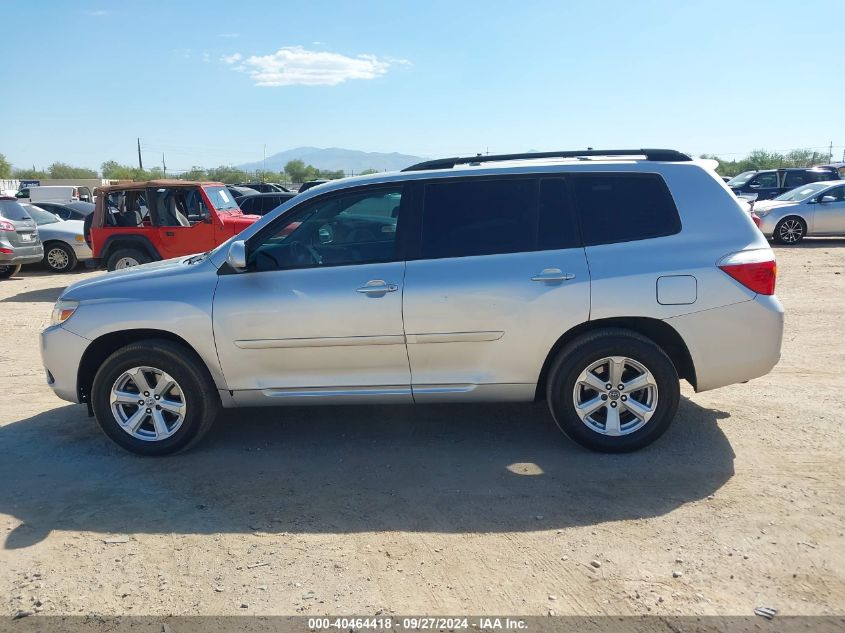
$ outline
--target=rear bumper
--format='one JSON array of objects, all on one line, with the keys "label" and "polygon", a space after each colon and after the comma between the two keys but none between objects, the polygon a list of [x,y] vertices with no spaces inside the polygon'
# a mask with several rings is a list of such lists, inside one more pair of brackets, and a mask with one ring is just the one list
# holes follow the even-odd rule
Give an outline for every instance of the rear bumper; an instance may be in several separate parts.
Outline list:
[{"label": "rear bumper", "polygon": [[49,327],[41,333],[40,342],[42,360],[47,376],[47,383],[59,398],[75,403],[79,402],[77,386],[79,364],[90,341],[66,330],[59,325]]},{"label": "rear bumper", "polygon": [[14,251],[10,254],[6,253],[0,253],[0,264],[5,265],[27,264],[40,262],[43,258],[43,246],[39,245],[30,247],[12,247]]},{"label": "rear bumper", "polygon": [[700,392],[750,380],[768,374],[780,359],[784,317],[783,308],[776,296],[757,295],[753,300],[672,318],[666,320],[680,335],[687,345],[696,372],[696,391]]}]

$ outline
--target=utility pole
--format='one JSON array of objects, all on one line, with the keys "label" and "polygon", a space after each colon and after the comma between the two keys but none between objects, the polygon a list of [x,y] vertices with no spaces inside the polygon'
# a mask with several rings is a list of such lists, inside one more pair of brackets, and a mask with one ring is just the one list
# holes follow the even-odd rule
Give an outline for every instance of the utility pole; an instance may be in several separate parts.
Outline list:
[{"label": "utility pole", "polygon": [[831,140],[829,147],[829,154],[828,161],[829,163],[832,162],[832,150],[833,144]]},{"label": "utility pole", "polygon": [[165,155],[163,151],[162,156],[162,164],[163,174],[166,178],[166,170]]},{"label": "utility pole", "polygon": [[140,170],[143,170],[143,167],[141,153],[140,139],[138,136],[137,141],[138,161]]}]

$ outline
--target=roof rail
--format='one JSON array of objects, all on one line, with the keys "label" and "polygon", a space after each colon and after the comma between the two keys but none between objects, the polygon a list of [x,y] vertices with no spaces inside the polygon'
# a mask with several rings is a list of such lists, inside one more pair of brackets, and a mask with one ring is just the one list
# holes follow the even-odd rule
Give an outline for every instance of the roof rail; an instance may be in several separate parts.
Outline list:
[{"label": "roof rail", "polygon": [[589,149],[585,150],[537,152],[491,155],[478,155],[470,157],[456,157],[430,160],[411,165],[401,171],[418,171],[453,168],[457,165],[465,164],[552,158],[577,158],[619,156],[645,156],[646,160],[668,162],[683,162],[692,160],[689,155],[670,149],[639,149],[617,150],[600,150]]}]

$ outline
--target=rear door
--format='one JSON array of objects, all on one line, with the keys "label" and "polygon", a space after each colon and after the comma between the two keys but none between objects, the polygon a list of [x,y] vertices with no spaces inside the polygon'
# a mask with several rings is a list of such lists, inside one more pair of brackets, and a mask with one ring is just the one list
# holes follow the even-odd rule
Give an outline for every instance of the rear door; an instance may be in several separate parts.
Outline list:
[{"label": "rear door", "polygon": [[561,334],[589,318],[590,277],[564,178],[513,177],[459,178],[421,183],[420,225],[413,258],[407,262],[403,306],[408,354],[411,366],[414,399],[418,402],[473,398],[474,394],[485,398],[522,400],[531,398],[544,360]]}]

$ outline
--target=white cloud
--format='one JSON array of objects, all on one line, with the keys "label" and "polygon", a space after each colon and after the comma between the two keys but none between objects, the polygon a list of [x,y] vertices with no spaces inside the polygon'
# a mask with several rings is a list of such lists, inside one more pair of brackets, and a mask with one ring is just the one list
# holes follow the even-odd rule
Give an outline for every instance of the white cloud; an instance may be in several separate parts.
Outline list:
[{"label": "white cloud", "polygon": [[240,37],[240,33],[236,32],[228,32],[226,33],[221,33],[217,34],[217,37],[224,38],[236,38]]},{"label": "white cloud", "polygon": [[208,63],[210,60],[210,55],[208,52],[204,52],[202,55],[202,61],[206,63]]},{"label": "white cloud", "polygon": [[242,55],[238,53],[234,53],[236,54],[221,57],[221,61],[227,64],[234,64],[242,59]]},{"label": "white cloud", "polygon": [[244,57],[238,53],[221,58],[224,62],[230,65],[236,70],[248,74],[257,86],[324,85],[335,85],[351,79],[375,79],[385,74],[391,66],[399,64],[408,64],[407,60],[388,58],[380,58],[374,55],[362,54],[352,57],[336,53],[308,50],[300,46],[282,47],[274,53],[266,55]]},{"label": "white cloud", "polygon": [[109,15],[109,12],[105,10],[89,10],[84,12],[90,16],[102,17],[103,16]]}]

